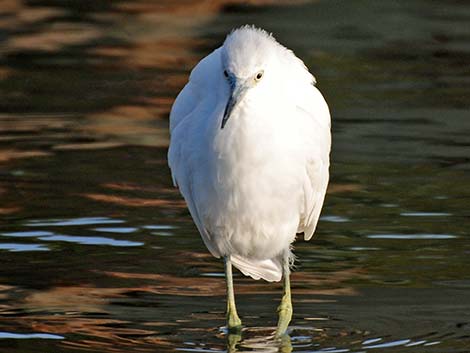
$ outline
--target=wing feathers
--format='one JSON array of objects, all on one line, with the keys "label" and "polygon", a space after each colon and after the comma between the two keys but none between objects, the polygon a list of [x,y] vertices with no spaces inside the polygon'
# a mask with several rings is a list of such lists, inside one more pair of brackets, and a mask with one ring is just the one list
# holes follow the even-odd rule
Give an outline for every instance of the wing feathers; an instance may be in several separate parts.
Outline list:
[{"label": "wing feathers", "polygon": [[329,179],[329,157],[331,142],[331,137],[330,126],[331,126],[329,109],[323,97],[316,87],[311,86],[309,90],[303,91],[308,93],[297,97],[298,101],[297,110],[304,118],[305,134],[303,138],[305,142],[306,162],[304,189],[304,200],[305,202],[303,216],[300,223],[298,231],[303,232],[305,240],[311,239],[318,223],[326,192]]}]

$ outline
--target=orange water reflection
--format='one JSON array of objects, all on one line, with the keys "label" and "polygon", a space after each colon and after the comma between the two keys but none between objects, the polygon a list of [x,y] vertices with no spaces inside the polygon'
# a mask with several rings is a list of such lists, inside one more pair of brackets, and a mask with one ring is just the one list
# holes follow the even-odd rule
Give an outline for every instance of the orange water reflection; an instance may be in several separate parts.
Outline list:
[{"label": "orange water reflection", "polygon": [[[0,299],[8,299],[8,304],[1,306],[1,314],[6,315],[0,327],[17,332],[45,332],[66,337],[60,344],[66,347],[113,352],[126,351],[126,346],[138,351],[170,348],[175,346],[174,338],[167,336],[168,329],[177,336],[181,326],[206,334],[215,335],[214,328],[209,322],[217,321],[223,324],[224,314],[225,282],[223,278],[205,277],[185,277],[162,273],[138,273],[107,271],[97,271],[101,275],[138,285],[123,287],[99,287],[94,284],[49,287],[45,289],[24,291],[17,287],[8,285],[0,286]],[[316,303],[327,302],[329,297],[358,294],[353,288],[347,286],[344,282],[361,276],[358,270],[347,270],[330,273],[326,275],[297,272],[292,275],[294,303]],[[181,317],[172,317],[171,312],[181,312],[165,305],[160,309],[158,305],[153,308],[145,308],[146,315],[138,314],[139,300],[150,300],[156,304],[167,303],[167,297],[174,301],[176,297],[185,298],[185,305],[195,304],[212,307],[211,302],[220,302],[216,312],[199,311],[192,312],[191,308]],[[236,288],[239,299],[245,295],[264,295],[273,294],[277,297],[281,292],[280,285],[240,278],[236,282]],[[190,264],[192,259],[197,263],[211,257],[206,253],[185,253],[175,257]],[[301,286],[297,289],[294,283],[309,283],[309,288]],[[132,314],[132,320],[125,318]],[[197,328],[200,324],[205,328]],[[135,311],[128,311],[128,307]]]},{"label": "orange water reflection", "polygon": [[[199,47],[214,45],[200,40],[200,30],[227,6],[239,3],[257,6],[269,4],[278,5],[295,2],[258,0],[246,1],[237,0],[173,1],[119,1],[95,7],[77,6],[68,7],[60,4],[33,6],[18,0],[7,0],[2,2],[0,28],[7,31],[2,51],[10,57],[12,65],[0,65],[0,74],[16,82],[14,89],[8,92],[11,100],[21,106],[22,97],[32,101],[34,106],[28,113],[40,112],[47,115],[48,98],[60,106],[63,113],[77,113],[71,119],[64,114],[64,120],[59,116],[45,126],[32,126],[37,120],[23,113],[11,111],[8,117],[14,119],[14,124],[10,124],[8,134],[14,134],[19,131],[42,132],[44,138],[52,137],[53,150],[88,149],[106,148],[124,144],[152,146],[167,146],[168,138],[166,119],[175,95],[186,81],[188,72],[201,57],[202,52],[196,52]],[[79,100],[91,93],[94,100],[103,94],[114,97],[92,108],[87,97],[75,109],[65,106],[63,102]],[[65,85],[66,90],[52,87],[50,94],[45,93],[35,96],[34,91],[40,91],[52,84],[50,78],[60,80],[62,75],[66,81],[68,74],[72,76],[70,81],[59,83]],[[87,77],[94,74],[100,81],[80,83],[81,77],[68,72],[75,65],[84,65],[79,70]],[[45,135],[52,125],[66,121],[68,125],[59,127],[66,135],[60,138],[57,130],[50,136]],[[30,57],[30,63],[39,66],[32,75],[28,73],[30,65],[24,65],[15,58]],[[35,151],[25,151],[22,158],[46,155]],[[81,21],[69,21],[68,17],[72,13],[80,17]],[[48,62],[42,56],[46,53],[50,56],[51,64],[41,67]],[[25,75],[30,80],[29,84],[19,85]],[[35,31],[15,31],[16,28],[35,28]],[[45,104],[34,103],[42,94]],[[73,142],[78,138],[89,140],[81,143]],[[117,76],[125,76],[124,80],[115,81]],[[76,86],[77,92],[66,92]],[[56,107],[49,111],[57,115]],[[90,85],[96,84],[102,88],[94,88]]]}]

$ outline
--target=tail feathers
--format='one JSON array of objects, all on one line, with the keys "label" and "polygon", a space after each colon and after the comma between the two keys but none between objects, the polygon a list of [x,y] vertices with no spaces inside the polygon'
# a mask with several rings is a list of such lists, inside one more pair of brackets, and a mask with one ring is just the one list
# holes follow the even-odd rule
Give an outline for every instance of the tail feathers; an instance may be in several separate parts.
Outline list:
[{"label": "tail feathers", "polygon": [[238,255],[231,255],[231,259],[234,266],[240,270],[244,275],[249,276],[256,280],[263,279],[269,282],[280,281],[282,277],[282,263],[281,258],[276,258],[263,260],[249,259],[242,257]]}]

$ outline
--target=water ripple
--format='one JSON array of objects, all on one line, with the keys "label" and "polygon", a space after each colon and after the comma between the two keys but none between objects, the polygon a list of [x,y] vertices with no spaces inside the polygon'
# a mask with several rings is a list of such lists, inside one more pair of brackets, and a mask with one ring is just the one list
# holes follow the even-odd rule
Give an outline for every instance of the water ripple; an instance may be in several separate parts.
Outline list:
[{"label": "water ripple", "polygon": [[363,342],[362,341],[362,345],[367,345],[381,341],[382,341],[382,338],[370,338],[372,339],[368,339]]},{"label": "water ripple", "polygon": [[145,225],[141,227],[144,229],[153,230],[173,230],[178,228],[172,225]]},{"label": "water ripple", "polygon": [[436,240],[453,239],[458,237],[456,235],[446,234],[371,234],[373,235],[369,235],[366,237],[373,239],[402,239],[423,240]]},{"label": "water ripple", "polygon": [[153,235],[164,236],[171,236],[175,235],[171,232],[159,231],[161,232],[154,232],[150,233]]},{"label": "water ripple", "polygon": [[407,347],[412,347],[416,346],[421,345],[427,342],[426,340],[421,340],[419,341],[411,342],[405,345]]},{"label": "water ripple", "polygon": [[406,345],[412,341],[409,339],[404,339],[402,340],[401,340],[386,342],[374,345],[369,345],[363,348],[371,349],[384,348],[388,348],[393,347]]},{"label": "water ripple", "polygon": [[43,333],[30,333],[26,334],[7,332],[0,332],[0,339],[52,339],[61,340],[65,338],[65,337],[53,334]]},{"label": "water ripple", "polygon": [[16,252],[37,251],[48,251],[51,250],[47,247],[43,245],[39,244],[28,244],[8,243],[0,243],[0,250],[7,250],[11,252]]},{"label": "water ripple", "polygon": [[132,233],[137,231],[138,229],[139,228],[131,227],[102,227],[93,229],[95,231],[101,232],[118,233]]},{"label": "water ripple", "polygon": [[16,232],[12,232],[2,233],[0,234],[4,236],[15,237],[37,237],[53,235],[53,233],[46,231],[20,231]]},{"label": "water ripple", "polygon": [[403,212],[399,215],[407,217],[445,217],[453,215],[451,213],[443,212]]},{"label": "water ripple", "polygon": [[141,246],[145,244],[141,242],[136,242],[125,240],[116,240],[111,238],[99,237],[76,236],[62,235],[50,235],[52,236],[41,237],[38,239],[45,241],[59,241],[68,242],[86,245],[108,245],[122,247]]},{"label": "water ripple", "polygon": [[[18,232],[14,232],[0,233],[0,235],[12,237],[33,237],[43,241],[58,241],[75,243],[85,245],[106,245],[122,247],[142,246],[145,243],[126,240],[117,240],[112,238],[91,236],[78,236],[59,234],[46,231],[20,231]],[[13,251],[34,251],[49,250],[48,248],[44,248],[40,245],[30,244],[2,244],[1,248]]]},{"label": "water ripple", "polygon": [[26,222],[26,226],[34,227],[41,226],[76,226],[80,225],[111,224],[123,223],[126,221],[117,219],[113,219],[106,217],[79,217],[81,218],[61,219],[37,220],[33,220]]},{"label": "water ripple", "polygon": [[339,223],[349,222],[351,220],[345,217],[339,216],[335,216],[331,215],[329,216],[324,216],[320,217],[320,220],[328,222]]}]

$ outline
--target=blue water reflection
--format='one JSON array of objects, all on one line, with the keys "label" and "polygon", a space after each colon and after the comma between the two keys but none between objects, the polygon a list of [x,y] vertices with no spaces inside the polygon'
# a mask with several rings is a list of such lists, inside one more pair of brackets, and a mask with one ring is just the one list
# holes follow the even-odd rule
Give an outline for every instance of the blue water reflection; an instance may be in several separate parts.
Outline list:
[{"label": "blue water reflection", "polygon": [[110,233],[132,233],[137,231],[138,229],[139,228],[131,227],[103,227],[99,228],[95,228],[93,229],[94,231]]},{"label": "blue water reflection", "polygon": [[123,223],[126,221],[117,219],[113,219],[106,217],[79,217],[81,218],[61,219],[35,220],[28,221],[25,225],[31,227],[40,227],[45,226],[49,227],[64,226],[72,226],[91,225],[110,224],[114,224]]},{"label": "blue water reflection", "polygon": [[443,212],[403,212],[399,215],[409,217],[447,217],[452,215],[451,213]]},{"label": "blue water reflection", "polygon": [[49,340],[47,339],[60,340],[65,338],[65,337],[53,334],[43,333],[22,333],[4,332],[0,332],[0,339],[44,339]]},{"label": "blue water reflection", "polygon": [[453,239],[458,238],[458,236],[449,234],[374,234],[366,236],[371,239],[398,239],[409,240],[407,239],[414,240],[440,240]]},{"label": "blue water reflection", "polygon": [[89,236],[80,236],[58,235],[53,235],[45,237],[39,237],[40,240],[47,241],[71,242],[72,243],[88,245],[106,245],[122,247],[133,246],[141,246],[145,244],[142,242],[136,242],[125,240],[118,240],[110,238]]},{"label": "blue water reflection", "polygon": [[[36,230],[25,230],[27,231],[5,232],[0,233],[0,236],[22,238],[35,238],[42,241],[53,242],[67,242],[85,245],[104,245],[120,247],[131,247],[144,245],[144,242],[134,241],[104,237],[80,235],[80,236],[59,234],[50,231]],[[97,222],[112,223],[122,223],[125,221],[119,220],[113,220],[106,218],[89,217],[91,218],[81,218],[62,220],[49,220],[33,222],[26,224],[30,227],[34,225],[40,227],[47,227],[68,226],[79,227],[87,226],[91,224],[102,224]],[[1,244],[0,249],[20,251],[42,251],[49,250],[47,246],[31,244]],[[95,231],[119,234],[123,234],[135,232],[138,228],[113,228],[102,228]]]},{"label": "blue water reflection", "polygon": [[47,251],[51,250],[46,246],[41,244],[30,244],[8,243],[0,243],[0,250],[7,250],[11,252],[19,252],[40,251]]}]

